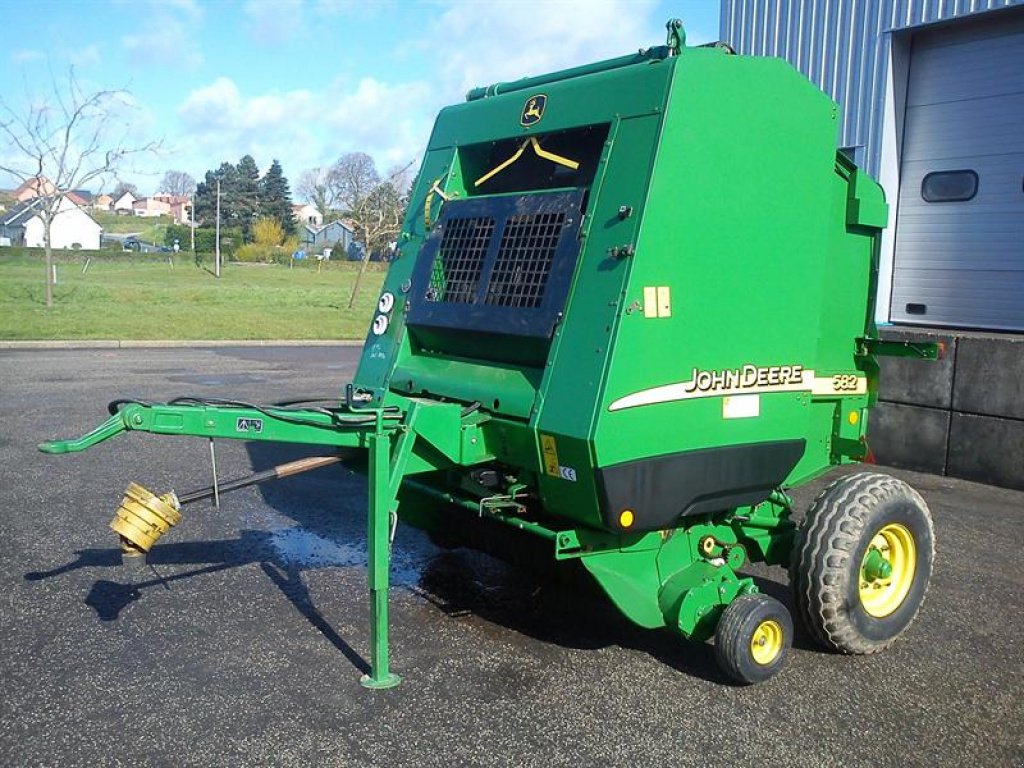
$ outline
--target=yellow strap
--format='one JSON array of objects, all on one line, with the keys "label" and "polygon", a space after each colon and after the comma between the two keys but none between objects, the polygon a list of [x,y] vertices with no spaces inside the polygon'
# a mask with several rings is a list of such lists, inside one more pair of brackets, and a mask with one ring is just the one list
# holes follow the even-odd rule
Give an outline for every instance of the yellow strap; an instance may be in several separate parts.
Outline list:
[{"label": "yellow strap", "polygon": [[441,197],[444,201],[448,201],[451,198],[440,187],[439,185],[442,179],[440,177],[434,181],[430,190],[431,193],[435,193]]},{"label": "yellow strap", "polygon": [[530,141],[529,139],[524,142],[514,154],[506,160],[479,178],[474,182],[474,186],[479,186],[508,167],[519,159]]},{"label": "yellow strap", "polygon": [[551,161],[569,168],[576,171],[580,166],[579,162],[566,158],[542,149],[535,137],[531,137],[530,141],[532,142],[535,153],[540,157]]},{"label": "yellow strap", "polygon": [[511,165],[521,157],[527,145],[531,145],[536,155],[542,158],[574,170],[579,168],[579,162],[566,158],[545,150],[541,147],[536,137],[529,137],[512,156],[482,176],[474,182],[474,186],[479,186]]},{"label": "yellow strap", "polygon": [[424,223],[426,229],[430,229],[432,225],[430,218],[433,196],[436,194],[441,197],[443,201],[448,201],[451,197],[444,193],[440,187],[440,183],[443,177],[438,177],[432,184],[425,198],[424,207]]}]

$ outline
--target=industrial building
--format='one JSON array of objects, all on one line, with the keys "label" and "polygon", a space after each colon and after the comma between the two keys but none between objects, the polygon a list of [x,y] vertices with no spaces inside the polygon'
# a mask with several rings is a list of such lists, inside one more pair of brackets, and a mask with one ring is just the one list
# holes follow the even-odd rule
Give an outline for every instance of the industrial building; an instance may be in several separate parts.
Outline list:
[{"label": "industrial building", "polygon": [[888,226],[881,243],[876,319],[888,337],[945,341],[948,355],[938,364],[887,361],[883,377],[882,399],[872,431],[872,445],[881,460],[893,464],[1021,488],[1024,484],[1024,313],[1024,2],[1013,0],[722,0],[720,37],[740,54],[784,57],[837,102],[840,113],[840,147],[883,185],[890,206]]}]

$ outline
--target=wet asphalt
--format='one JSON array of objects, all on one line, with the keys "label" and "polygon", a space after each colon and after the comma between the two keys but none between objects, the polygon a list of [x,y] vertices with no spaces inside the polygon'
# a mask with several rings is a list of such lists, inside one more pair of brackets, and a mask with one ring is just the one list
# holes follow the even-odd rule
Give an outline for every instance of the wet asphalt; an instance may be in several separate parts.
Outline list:
[{"label": "wet asphalt", "polygon": [[[1024,539],[1024,494],[946,478],[892,471],[922,492],[934,516],[938,554],[929,596],[916,623],[893,649],[878,656],[850,658],[819,652],[801,632],[786,669],[771,682],[752,688],[732,687],[717,671],[711,646],[687,644],[667,632],[635,629],[609,606],[466,550],[441,551],[412,529],[400,529],[396,540],[392,598],[393,666],[405,679],[397,690],[370,693],[359,685],[369,642],[365,590],[364,480],[336,467],[227,495],[219,512],[206,503],[187,507],[185,521],[158,542],[143,570],[123,568],[108,523],[129,480],[158,491],[189,491],[209,483],[208,446],[200,440],[127,434],[80,454],[53,458],[34,450],[42,439],[80,435],[100,422],[114,396],[159,400],[186,394],[261,400],[337,394],[353,374],[358,348],[263,348],[0,351],[0,766],[655,766],[771,764],[781,766],[1018,766],[1024,764],[1024,581],[1019,555]],[[223,442],[216,448],[220,474],[230,478],[313,452],[302,448]],[[758,569],[761,588],[790,603],[785,574],[779,569]],[[794,494],[804,507],[824,480]]]}]

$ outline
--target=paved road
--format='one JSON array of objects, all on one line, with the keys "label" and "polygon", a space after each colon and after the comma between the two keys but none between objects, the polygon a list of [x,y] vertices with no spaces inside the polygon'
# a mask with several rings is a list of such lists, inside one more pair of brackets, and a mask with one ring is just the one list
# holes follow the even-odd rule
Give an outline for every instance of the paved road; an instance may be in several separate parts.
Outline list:
[{"label": "paved road", "polygon": [[[414,530],[399,531],[393,596],[394,664],[407,681],[391,693],[367,692],[357,684],[368,642],[364,592],[363,481],[336,468],[231,495],[220,512],[189,506],[185,522],[161,541],[141,575],[122,569],[107,524],[128,480],[159,490],[190,490],[208,482],[207,447],[201,441],[130,434],[73,457],[46,457],[34,451],[40,439],[81,434],[104,417],[106,400],[119,395],[161,399],[180,394],[225,395],[264,400],[336,392],[352,373],[357,349],[322,348],[0,351],[0,766],[194,765],[567,766],[621,765],[936,766],[1024,764],[1024,622],[1019,551],[1024,538],[1024,494],[949,479],[896,472],[919,488],[933,510],[939,551],[931,592],[917,623],[894,649],[877,657],[847,658],[817,652],[800,636],[787,669],[772,682],[752,689],[729,686],[716,670],[710,647],[684,644],[667,633],[635,630],[604,603],[582,600],[476,554],[439,552]],[[239,476],[300,452],[226,443],[217,450],[223,476]],[[762,587],[788,600],[783,573],[765,569]],[[820,484],[797,494],[806,502]]]}]

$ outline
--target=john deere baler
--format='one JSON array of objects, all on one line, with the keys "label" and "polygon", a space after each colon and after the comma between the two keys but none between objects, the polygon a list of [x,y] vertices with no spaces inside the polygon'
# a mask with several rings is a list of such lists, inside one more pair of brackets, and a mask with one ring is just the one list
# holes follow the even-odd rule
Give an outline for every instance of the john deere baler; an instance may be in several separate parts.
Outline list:
[{"label": "john deere baler", "polygon": [[[652,629],[667,627],[697,641],[713,637],[719,663],[738,682],[762,681],[780,669],[793,635],[790,612],[741,572],[750,561],[789,565],[796,609],[814,637],[842,653],[869,653],[886,647],[910,624],[923,599],[932,564],[932,528],[926,504],[903,482],[875,472],[844,476],[820,495],[797,528],[788,491],[839,464],[865,459],[867,413],[877,394],[877,353],[935,356],[935,348],[888,346],[877,340],[872,320],[878,237],[888,212],[880,187],[836,150],[838,113],[834,103],[782,60],[733,56],[726,45],[686,48],[679,22],[670,22],[667,45],[561,72],[478,89],[438,115],[354,381],[327,406],[267,405],[185,398],[167,403],[119,402],[110,420],[82,439],[41,445],[50,454],[80,450],[124,430],[206,437],[308,443],[368,455],[368,544],[373,633],[371,687],[394,685],[387,647],[387,588],[391,538],[398,521],[471,545],[477,527],[497,528],[505,552],[540,544],[554,561],[577,560],[629,620]],[[178,516],[182,500],[132,486],[113,524],[129,554],[144,553]]]}]

